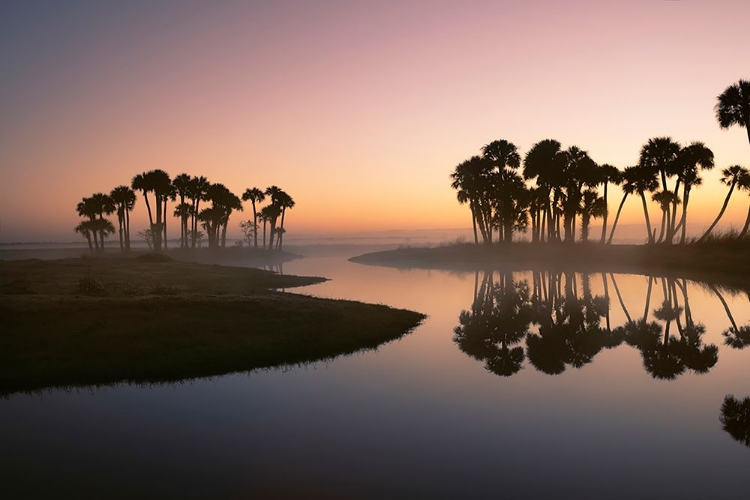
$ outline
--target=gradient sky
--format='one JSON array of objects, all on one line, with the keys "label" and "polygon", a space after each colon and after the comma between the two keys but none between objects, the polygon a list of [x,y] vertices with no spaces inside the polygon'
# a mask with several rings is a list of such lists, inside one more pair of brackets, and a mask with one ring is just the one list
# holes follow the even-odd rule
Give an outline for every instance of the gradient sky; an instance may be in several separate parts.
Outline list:
[{"label": "gradient sky", "polygon": [[[700,139],[713,149],[718,167],[691,198],[692,225],[705,228],[718,212],[725,193],[717,170],[737,163],[750,167],[750,149],[744,129],[720,130],[713,115],[716,96],[739,78],[750,79],[750,2],[746,0],[510,1],[424,1],[124,2],[0,1],[0,242],[75,240],[76,204],[84,196],[128,183],[135,174],[158,167],[174,174],[204,175],[240,194],[248,187],[278,184],[298,202],[285,221],[289,233],[331,234],[363,230],[454,228],[470,226],[469,208],[458,206],[448,176],[455,166],[494,139],[509,139],[524,153],[538,140],[550,138],[588,150],[594,160],[623,168],[635,163],[640,147],[651,137],[667,135],[682,143]],[[746,193],[737,193],[725,218],[736,225],[744,222],[749,201]],[[132,222],[133,233],[146,227],[145,207],[140,196]],[[642,221],[638,202],[627,203],[623,223]],[[230,235],[247,214],[232,217]],[[611,210],[616,209],[620,190],[613,190]]]}]

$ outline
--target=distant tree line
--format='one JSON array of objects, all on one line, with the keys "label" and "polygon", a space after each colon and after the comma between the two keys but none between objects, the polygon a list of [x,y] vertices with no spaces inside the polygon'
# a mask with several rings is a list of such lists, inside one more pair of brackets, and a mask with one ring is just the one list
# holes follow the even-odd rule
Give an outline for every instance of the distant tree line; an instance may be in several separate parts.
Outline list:
[{"label": "distant tree line", "polygon": [[[555,139],[545,139],[533,145],[523,159],[514,144],[506,140],[496,140],[484,146],[480,154],[460,163],[451,174],[452,187],[457,190],[458,203],[469,204],[475,243],[512,242],[515,233],[531,231],[532,242],[573,241],[577,239],[577,224],[580,219],[580,239],[585,242],[590,240],[590,223],[597,218],[603,219],[599,242],[611,244],[622,208],[629,195],[637,195],[642,202],[648,243],[685,244],[689,200],[692,190],[701,185],[700,171],[714,168],[714,154],[704,143],[696,142],[683,146],[668,137],[651,138],[641,149],[638,164],[620,170],[611,165],[596,163],[586,151],[572,145],[566,149]],[[750,81],[740,80],[718,96],[715,108],[717,121],[722,129],[736,124],[746,129],[750,140]],[[722,170],[722,181],[729,189],[719,214],[699,241],[707,239],[723,215],[733,192],[738,189],[750,192],[750,171],[743,166],[733,165]],[[610,184],[619,185],[624,193],[608,236],[609,209],[608,188]],[[661,208],[661,218],[659,224],[653,224],[648,209],[648,196]],[[750,224],[750,210],[739,237],[747,237]]]},{"label": "distant tree line", "polygon": [[[282,249],[286,210],[294,207],[295,203],[291,196],[275,185],[263,190],[256,187],[246,189],[241,199],[221,183],[212,183],[202,176],[191,176],[183,173],[171,179],[167,172],[158,169],[135,175],[130,186],[117,186],[109,194],[97,193],[82,199],[77,206],[77,214],[85,219],[76,226],[75,231],[85,237],[92,253],[103,251],[105,238],[115,233],[114,225],[105,216],[117,213],[120,250],[127,253],[131,249],[130,214],[135,207],[138,191],[142,194],[149,218],[149,228],[139,233],[145,235],[150,248],[157,252],[167,248],[168,235],[167,228],[170,201],[176,204],[171,214],[180,220],[180,249],[194,249],[203,236],[207,236],[209,248],[225,247],[229,218],[234,211],[243,211],[242,201],[251,201],[254,220],[242,222],[243,231],[253,237],[254,249],[258,250],[258,233],[259,223],[263,224],[263,250]],[[266,226],[270,226],[268,246],[266,242]],[[259,204],[268,198],[269,204],[261,208]],[[199,223],[205,232],[199,230]]]}]

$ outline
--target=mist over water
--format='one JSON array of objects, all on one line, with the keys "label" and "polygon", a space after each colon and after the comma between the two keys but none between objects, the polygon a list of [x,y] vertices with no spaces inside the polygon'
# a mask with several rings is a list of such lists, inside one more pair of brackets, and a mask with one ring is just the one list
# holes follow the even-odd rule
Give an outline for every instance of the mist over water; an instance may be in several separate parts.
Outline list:
[{"label": "mist over water", "polygon": [[[285,263],[276,270],[288,274],[328,276],[332,280],[292,291],[323,297],[354,299],[412,309],[430,315],[413,333],[372,351],[324,362],[153,387],[121,386],[14,396],[0,402],[0,477],[5,491],[36,493],[53,487],[127,498],[147,488],[153,495],[343,497],[425,496],[450,498],[505,495],[512,497],[639,498],[731,498],[750,486],[746,473],[750,450],[721,429],[720,412],[725,395],[750,396],[750,351],[726,347],[722,335],[732,324],[719,297],[707,286],[686,281],[692,320],[705,326],[700,345],[718,347],[718,359],[704,374],[686,368],[671,380],[656,378],[646,370],[642,351],[624,341],[614,347],[586,350],[591,360],[577,368],[567,361],[563,372],[553,376],[535,368],[526,357],[509,377],[492,372],[489,360],[467,354],[455,339],[463,311],[471,311],[489,273],[457,273],[372,267],[347,262],[351,249],[331,247],[330,252]],[[613,286],[613,277],[626,309],[633,319],[642,318],[650,278],[637,275],[607,275],[610,323],[613,330],[628,321]],[[606,294],[601,274],[573,275],[575,297],[582,303]],[[748,295],[718,288],[737,325],[750,323]],[[666,322],[656,318],[669,282],[653,278],[647,319],[665,328]],[[533,296],[535,275],[524,271],[505,278],[516,284],[527,283]],[[55,479],[45,485],[26,481],[32,474]],[[119,479],[125,471],[139,480],[124,485]],[[561,300],[565,298],[566,276],[559,277]],[[501,274],[492,272],[492,283],[501,289]],[[527,335],[540,334],[540,325],[531,323]],[[685,327],[683,295],[680,291],[681,325]],[[695,472],[685,474],[687,456]],[[605,317],[599,316],[596,328],[605,328]],[[672,319],[670,335],[680,337]],[[528,340],[514,345],[528,347]]]}]

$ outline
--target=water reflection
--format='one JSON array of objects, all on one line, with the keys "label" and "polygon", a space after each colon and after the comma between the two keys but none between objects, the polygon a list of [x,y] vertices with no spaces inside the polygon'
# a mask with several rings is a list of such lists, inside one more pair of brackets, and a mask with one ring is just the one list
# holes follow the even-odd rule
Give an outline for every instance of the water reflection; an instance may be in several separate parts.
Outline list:
[{"label": "water reflection", "polygon": [[[619,346],[624,342],[640,352],[644,369],[655,379],[672,380],[689,371],[698,374],[708,373],[718,360],[718,346],[703,342],[707,327],[693,318],[686,280],[649,276],[646,289],[643,316],[634,318],[626,307],[614,274],[601,273],[597,275],[562,272],[532,272],[531,285],[528,279],[517,279],[509,272],[488,271],[475,274],[474,298],[470,309],[461,311],[452,339],[464,353],[484,363],[486,370],[501,376],[512,376],[523,368],[525,359],[538,371],[552,375],[561,374],[569,367],[580,368],[590,363],[599,352]],[[738,328],[720,291],[711,284],[710,289],[721,299],[733,325],[724,333],[726,345],[741,348],[749,344],[749,327]],[[626,319],[624,324],[613,328],[610,317],[610,282]],[[604,295],[593,295],[591,285],[592,279],[601,279]],[[651,311],[652,301],[658,301],[659,306]]]},{"label": "water reflection", "polygon": [[724,431],[731,435],[735,440],[749,447],[750,447],[750,396],[741,401],[729,394],[725,398],[721,408],[721,413],[720,420]]}]

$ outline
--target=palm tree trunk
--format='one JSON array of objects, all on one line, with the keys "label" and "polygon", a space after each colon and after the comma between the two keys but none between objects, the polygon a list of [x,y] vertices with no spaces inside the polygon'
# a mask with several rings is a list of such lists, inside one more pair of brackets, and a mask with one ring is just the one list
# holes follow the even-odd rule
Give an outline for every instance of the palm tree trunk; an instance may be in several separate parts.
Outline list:
[{"label": "palm tree trunk", "polygon": [[119,206],[117,213],[118,218],[119,234],[119,240],[120,248],[121,252],[124,252],[124,214],[123,215],[124,208]]},{"label": "palm tree trunk", "polygon": [[615,220],[613,224],[611,232],[607,242],[607,244],[611,244],[612,242],[616,227],[620,217],[621,211],[628,196],[628,193],[625,193],[619,206],[618,209]]},{"label": "palm tree trunk", "polygon": [[286,207],[283,207],[282,210],[281,219],[280,232],[278,238],[278,248],[281,252],[283,243],[284,227],[285,215]]},{"label": "palm tree trunk", "polygon": [[267,221],[264,217],[263,222],[263,250],[266,250],[266,235]]},{"label": "palm tree trunk", "polygon": [[743,228],[739,235],[739,238],[744,238],[747,234],[750,227],[750,207],[748,210],[748,214]]},{"label": "palm tree trunk", "polygon": [[163,244],[165,251],[167,248],[167,239],[168,241],[167,232],[167,210],[168,200],[167,195],[164,195],[163,206]]},{"label": "palm tree trunk", "polygon": [[94,252],[94,248],[92,244],[90,232],[89,234],[88,230],[85,234],[90,252],[91,253],[93,254]]},{"label": "palm tree trunk", "polygon": [[647,292],[645,305],[644,312],[643,322],[645,323],[647,320],[649,310],[652,288],[654,278],[651,276],[649,276],[649,279]]},{"label": "palm tree trunk", "polygon": [[725,199],[722,207],[719,214],[715,220],[708,229],[701,237],[698,241],[698,244],[702,242],[707,238],[719,221],[723,215],[728,205],[728,203],[737,181],[735,177],[732,182],[728,193]]},{"label": "palm tree trunk", "polygon": [[258,234],[257,214],[256,209],[255,200],[253,197],[251,200],[253,212],[254,242],[254,249],[257,250],[258,248]]},{"label": "palm tree trunk", "polygon": [[606,307],[606,323],[607,331],[611,333],[610,312],[610,300],[608,284],[608,279],[607,281],[606,273],[602,272],[601,275],[605,297]]},{"label": "palm tree trunk", "polygon": [[605,243],[607,227],[608,219],[608,211],[609,213],[607,193],[608,189],[608,182],[604,181],[604,190],[603,197],[605,204],[605,208],[603,218],[602,233],[601,231],[600,245]]},{"label": "palm tree trunk", "polygon": [[684,188],[683,203],[683,208],[680,222],[675,229],[675,232],[681,228],[680,244],[684,244],[686,239],[686,220],[687,210],[689,199],[690,189],[686,183]]},{"label": "palm tree trunk", "polygon": [[129,253],[131,249],[130,244],[130,238],[129,215],[129,211],[126,206],[124,215],[125,217],[125,239],[126,249]]},{"label": "palm tree trunk", "polygon": [[648,242],[653,244],[654,240],[654,235],[652,234],[651,227],[646,198],[644,192],[640,192],[641,197],[643,206],[648,235]]},{"label": "palm tree trunk", "polygon": [[659,237],[657,241],[657,243],[662,243],[664,240],[667,221],[669,218],[668,209],[663,208],[662,211],[662,216],[660,232]]},{"label": "palm tree trunk", "polygon": [[710,289],[715,293],[721,302],[730,321],[732,325],[734,333],[739,331],[736,322],[726,301],[724,298],[715,286],[716,285],[710,285]]},{"label": "palm tree trunk", "polygon": [[472,223],[474,239],[475,245],[478,245],[478,240],[477,225],[475,209],[473,200],[470,200],[469,204],[472,218]]},{"label": "palm tree trunk", "polygon": [[615,279],[614,275],[610,272],[610,277],[613,283],[616,293],[618,300],[625,315],[629,323],[633,321],[625,305],[623,300],[618,286]]},{"label": "palm tree trunk", "polygon": [[192,216],[193,220],[192,226],[192,241],[191,248],[195,250],[197,240],[198,222],[199,205],[200,201],[200,197],[196,197],[194,201],[194,208]]},{"label": "palm tree trunk", "polygon": [[588,240],[589,231],[590,217],[585,214],[582,217],[581,231],[582,237],[582,242],[586,243]]}]

